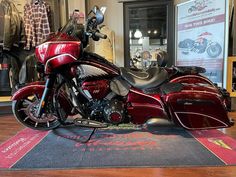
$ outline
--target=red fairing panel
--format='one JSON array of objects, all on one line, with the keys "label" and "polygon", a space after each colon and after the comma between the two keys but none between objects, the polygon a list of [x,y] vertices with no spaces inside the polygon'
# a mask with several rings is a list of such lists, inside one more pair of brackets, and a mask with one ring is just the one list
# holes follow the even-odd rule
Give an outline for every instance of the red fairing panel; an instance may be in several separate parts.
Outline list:
[{"label": "red fairing panel", "polygon": [[89,92],[93,99],[102,99],[106,97],[110,90],[109,83],[109,81],[107,80],[98,80],[100,81],[95,81],[85,82],[82,84],[82,88],[84,91],[87,90]]},{"label": "red fairing panel", "polygon": [[131,116],[131,122],[135,124],[142,124],[144,123],[151,118],[167,118],[167,116],[166,116],[163,104],[159,96],[160,95],[147,95],[140,91],[136,90],[130,90],[130,93],[128,94],[127,105],[128,114]]},{"label": "red fairing panel", "polygon": [[41,63],[46,64],[47,60],[58,55],[65,54],[69,54],[76,58],[78,58],[79,57],[81,53],[80,50],[81,46],[81,42],[65,34],[58,33],[57,35],[52,35],[48,41],[36,47],[36,56]]},{"label": "red fairing panel", "polygon": [[220,96],[215,92],[203,91],[195,89],[193,90],[185,88],[181,92],[173,93],[164,96],[164,99],[170,109],[170,112],[174,121],[178,123],[185,128],[190,130],[199,129],[220,128],[227,127],[231,126],[224,104]]},{"label": "red fairing panel", "polygon": [[51,68],[55,68],[68,63],[74,62],[81,56],[81,52],[80,47],[81,49],[81,43],[80,41],[76,41],[75,39],[62,34],[58,34],[57,36],[52,37],[51,41],[46,42],[36,47],[36,56],[41,63],[45,64],[46,70],[49,65],[50,67]]}]

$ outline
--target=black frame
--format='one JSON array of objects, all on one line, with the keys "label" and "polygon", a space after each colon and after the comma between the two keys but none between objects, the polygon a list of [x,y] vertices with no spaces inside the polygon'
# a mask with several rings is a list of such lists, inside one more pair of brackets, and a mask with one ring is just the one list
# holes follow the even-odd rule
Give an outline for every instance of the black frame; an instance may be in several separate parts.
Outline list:
[{"label": "black frame", "polygon": [[130,54],[129,35],[129,15],[128,11],[130,7],[131,8],[149,6],[151,7],[161,5],[166,5],[167,7],[167,47],[168,57],[168,66],[171,66],[175,64],[175,49],[174,51],[175,44],[174,39],[175,41],[175,35],[174,31],[175,27],[174,10],[174,2],[171,0],[155,0],[150,1],[138,0],[124,0],[119,2],[123,2],[124,18],[124,59],[125,59],[124,63],[125,67],[130,67]]}]

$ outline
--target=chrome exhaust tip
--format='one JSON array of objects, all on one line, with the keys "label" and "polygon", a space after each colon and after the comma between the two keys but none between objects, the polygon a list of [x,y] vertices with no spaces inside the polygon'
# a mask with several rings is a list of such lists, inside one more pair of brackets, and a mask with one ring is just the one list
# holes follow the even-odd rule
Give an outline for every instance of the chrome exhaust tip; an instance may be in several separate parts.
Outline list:
[{"label": "chrome exhaust tip", "polygon": [[165,126],[173,124],[172,123],[166,119],[158,118],[153,118],[148,120],[147,120],[145,124],[147,126]]}]

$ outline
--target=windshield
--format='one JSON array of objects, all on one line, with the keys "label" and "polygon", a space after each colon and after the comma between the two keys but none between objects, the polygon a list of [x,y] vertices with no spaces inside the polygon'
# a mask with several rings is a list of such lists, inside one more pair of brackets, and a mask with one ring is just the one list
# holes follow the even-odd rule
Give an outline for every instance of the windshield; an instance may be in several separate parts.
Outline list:
[{"label": "windshield", "polygon": [[70,35],[74,32],[75,28],[75,24],[74,24],[73,20],[69,20],[67,24],[59,31],[62,33],[66,33],[64,34]]},{"label": "windshield", "polygon": [[67,35],[73,37],[82,41],[84,40],[84,32],[85,28],[83,24],[79,24],[77,23],[72,19],[71,18],[68,22],[59,32]]}]

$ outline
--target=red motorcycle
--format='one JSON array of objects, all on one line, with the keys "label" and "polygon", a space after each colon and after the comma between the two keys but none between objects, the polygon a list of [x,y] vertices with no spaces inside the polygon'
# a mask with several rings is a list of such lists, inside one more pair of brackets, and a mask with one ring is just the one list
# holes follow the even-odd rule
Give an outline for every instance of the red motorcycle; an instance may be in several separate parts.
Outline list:
[{"label": "red motorcycle", "polygon": [[98,55],[85,51],[90,37],[94,40],[105,39],[106,35],[100,33],[97,26],[103,22],[104,16],[97,6],[90,13],[85,26],[79,24],[72,18],[65,27],[58,32],[50,36],[48,40],[36,48],[36,56],[39,62],[38,67],[38,71],[44,73],[46,81],[36,82],[28,84],[21,88],[13,95],[12,99],[13,111],[16,119],[24,125],[33,129],[42,130],[56,129],[60,125],[69,125],[74,124],[82,127],[99,128],[106,127],[110,125],[118,125],[122,123],[132,123],[136,125],[150,124],[155,123],[159,119],[164,119],[179,125],[188,130],[219,128],[225,128],[233,125],[233,121],[229,119],[227,113],[230,109],[230,101],[228,92],[218,87],[208,79],[200,74],[205,72],[205,69],[200,67],[152,67],[145,71],[136,71],[125,68],[119,68]]}]

